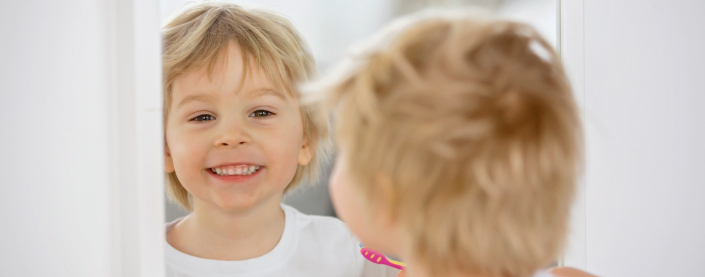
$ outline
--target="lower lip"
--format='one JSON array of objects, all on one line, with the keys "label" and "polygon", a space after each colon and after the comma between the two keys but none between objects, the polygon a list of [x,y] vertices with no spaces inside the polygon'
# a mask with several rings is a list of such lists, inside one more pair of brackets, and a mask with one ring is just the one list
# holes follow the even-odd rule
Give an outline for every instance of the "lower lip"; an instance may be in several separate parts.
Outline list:
[{"label": "lower lip", "polygon": [[222,175],[222,176],[215,173],[210,169],[205,170],[210,174],[210,175],[219,180],[226,182],[245,182],[257,177],[264,168],[265,167],[260,167],[257,171],[249,175]]}]

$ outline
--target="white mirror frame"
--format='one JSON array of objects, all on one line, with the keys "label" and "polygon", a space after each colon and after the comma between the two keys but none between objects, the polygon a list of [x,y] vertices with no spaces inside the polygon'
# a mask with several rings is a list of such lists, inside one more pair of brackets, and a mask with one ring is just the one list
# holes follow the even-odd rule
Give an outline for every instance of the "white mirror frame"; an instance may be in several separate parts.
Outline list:
[{"label": "white mirror frame", "polygon": [[145,277],[164,276],[164,256],[163,252],[165,239],[164,222],[163,124],[162,115],[162,82],[160,19],[156,0],[109,0],[104,2],[108,7],[108,46],[111,88],[110,97],[110,126],[111,168],[110,183],[111,215],[110,270],[111,276],[126,276]]},{"label": "white mirror frame", "polygon": [[[112,229],[116,231],[111,235],[111,270],[112,276],[164,276],[164,227],[163,223],[164,213],[163,159],[162,106],[161,93],[153,93],[161,90],[161,44],[159,32],[159,15],[157,1],[113,1],[106,1],[112,6],[110,22],[110,42],[113,74],[112,85],[113,89],[111,111],[113,123],[112,127],[113,170],[111,187]],[[584,67],[583,0],[558,1],[557,49],[563,60],[581,111],[584,106]],[[572,214],[568,247],[558,265],[586,268],[585,223],[586,215],[584,178],[580,179]]]}]

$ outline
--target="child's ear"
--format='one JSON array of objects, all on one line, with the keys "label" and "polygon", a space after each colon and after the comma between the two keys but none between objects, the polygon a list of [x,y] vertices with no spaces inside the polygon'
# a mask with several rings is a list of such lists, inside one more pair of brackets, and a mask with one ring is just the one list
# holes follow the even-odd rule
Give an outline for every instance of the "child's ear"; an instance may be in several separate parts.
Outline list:
[{"label": "child's ear", "polygon": [[164,169],[166,173],[171,173],[175,171],[174,165],[173,163],[173,159],[171,155],[167,144],[165,147],[165,154]]},{"label": "child's ear", "polygon": [[298,163],[303,166],[309,164],[312,158],[313,154],[308,138],[304,138],[304,142],[299,152],[298,159]]}]

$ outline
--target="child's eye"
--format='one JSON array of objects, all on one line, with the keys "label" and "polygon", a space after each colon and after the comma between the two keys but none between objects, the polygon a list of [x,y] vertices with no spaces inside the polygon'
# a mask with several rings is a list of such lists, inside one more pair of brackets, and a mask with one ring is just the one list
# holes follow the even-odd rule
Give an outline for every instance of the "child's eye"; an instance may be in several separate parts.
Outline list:
[{"label": "child's eye", "polygon": [[258,111],[254,111],[251,115],[250,113],[250,117],[260,118],[264,118],[274,114],[275,113],[269,112],[271,111],[261,110],[256,110]]},{"label": "child's eye", "polygon": [[201,114],[203,115],[199,115],[191,119],[190,121],[200,121],[198,122],[204,121],[208,121],[215,120],[215,117],[211,115],[205,114]]}]

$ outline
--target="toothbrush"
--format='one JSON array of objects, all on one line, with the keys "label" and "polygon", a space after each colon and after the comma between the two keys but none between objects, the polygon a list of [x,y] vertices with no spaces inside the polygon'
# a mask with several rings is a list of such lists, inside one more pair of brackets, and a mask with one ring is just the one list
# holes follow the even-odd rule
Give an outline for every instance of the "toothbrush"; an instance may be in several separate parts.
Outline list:
[{"label": "toothbrush", "polygon": [[396,261],[392,259],[387,257],[383,254],[376,250],[365,247],[360,248],[360,253],[368,260],[376,264],[380,264],[389,266],[397,269],[404,270],[405,266],[403,262]]}]

